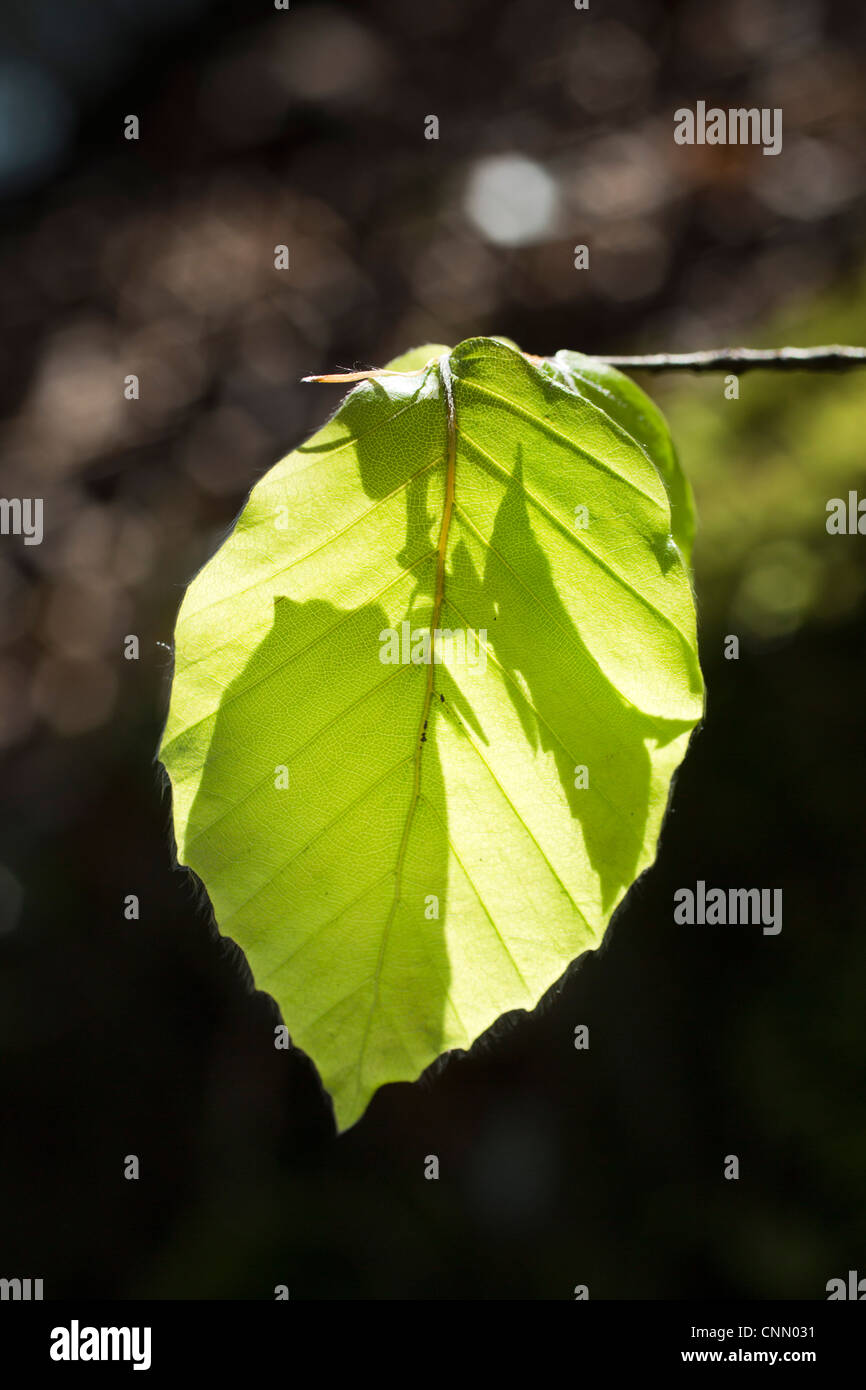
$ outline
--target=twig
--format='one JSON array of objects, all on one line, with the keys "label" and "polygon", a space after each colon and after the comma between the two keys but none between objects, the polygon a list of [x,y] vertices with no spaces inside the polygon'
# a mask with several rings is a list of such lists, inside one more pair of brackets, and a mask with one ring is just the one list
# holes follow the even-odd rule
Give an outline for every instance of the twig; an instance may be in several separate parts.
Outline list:
[{"label": "twig", "polygon": [[617,367],[650,371],[687,370],[699,372],[728,370],[737,374],[758,368],[781,370],[844,370],[859,366],[866,366],[866,347],[832,345],[806,348],[789,347],[776,349],[728,348],[690,353],[654,354],[643,356],[612,356],[600,355],[600,360]]},{"label": "twig", "polygon": [[[866,365],[866,347],[832,345],[807,348],[788,347],[773,349],[727,348],[686,353],[662,353],[639,356],[618,356],[596,355],[596,359],[614,367],[654,372],[684,370],[697,372],[730,371],[739,374],[752,369],[838,371]],[[409,376],[418,375],[425,370],[427,366],[407,372],[393,372],[386,369],[373,369],[302,377],[303,382],[338,383],[359,381],[389,375]],[[525,357],[535,363],[544,362],[544,358],[526,352]]]}]

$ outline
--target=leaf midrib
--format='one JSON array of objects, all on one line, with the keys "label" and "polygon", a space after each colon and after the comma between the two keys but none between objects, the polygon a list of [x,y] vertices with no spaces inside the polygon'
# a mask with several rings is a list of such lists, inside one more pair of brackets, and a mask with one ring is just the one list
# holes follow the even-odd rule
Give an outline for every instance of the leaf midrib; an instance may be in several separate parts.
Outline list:
[{"label": "leaf midrib", "polygon": [[[380,979],[390,930],[401,898],[403,866],[420,796],[422,757],[434,686],[434,661],[427,662],[427,678],[418,729],[415,740],[413,790],[405,821],[396,863],[394,893],[388,916],[383,929],[374,977],[371,1003],[358,1057],[356,1072],[356,1097],[360,1092],[362,1067],[372,1021],[378,1001]],[[445,401],[447,438],[446,471],[442,518],[437,548],[436,582],[430,622],[430,642],[432,651],[443,601],[449,531],[454,502],[457,446],[457,428],[452,381],[449,363],[449,353],[444,353],[436,365],[440,387]]]}]

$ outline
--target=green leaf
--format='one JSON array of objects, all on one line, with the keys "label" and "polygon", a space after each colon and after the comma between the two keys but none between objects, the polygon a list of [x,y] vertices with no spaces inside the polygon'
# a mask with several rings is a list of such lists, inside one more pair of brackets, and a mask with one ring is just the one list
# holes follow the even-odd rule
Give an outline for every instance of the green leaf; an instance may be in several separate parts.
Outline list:
[{"label": "green leaf", "polygon": [[[379,1085],[413,1078],[447,1049],[466,1048],[506,1010],[531,1009],[577,955],[599,944],[612,913],[635,878],[652,862],[673,776],[704,706],[687,557],[694,514],[661,416],[628,379],[572,352],[539,363],[501,340],[476,338],[455,347],[424,346],[388,365],[393,372],[358,384],[323,429],[272,469],[253,490],[232,534],[190,585],[178,617],[171,705],[160,756],[171,777],[178,858],[203,879],[219,926],[245,950],[258,987],[274,995],[292,1036],[319,1068],[342,1129],[357,1121]],[[400,661],[404,623],[420,658],[431,630],[458,634],[417,663]]]}]

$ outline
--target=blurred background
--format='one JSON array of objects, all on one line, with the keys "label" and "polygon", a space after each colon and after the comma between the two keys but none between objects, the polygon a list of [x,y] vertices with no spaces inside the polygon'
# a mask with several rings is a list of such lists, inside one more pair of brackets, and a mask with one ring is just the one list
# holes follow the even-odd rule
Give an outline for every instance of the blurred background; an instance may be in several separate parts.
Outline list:
[{"label": "blurred background", "polygon": [[[415,344],[495,332],[540,355],[566,347],[596,354],[866,340],[866,10],[823,0],[611,0],[580,13],[566,0],[247,4],[199,0],[6,0],[0,22],[0,494],[45,499],[44,543],[0,537],[0,729],[3,817],[0,845],[0,1275],[44,1277],[46,1297],[270,1298],[279,1282],[297,1298],[568,1299],[579,1282],[596,1298],[824,1298],[826,1280],[866,1266],[866,936],[863,932],[866,540],[825,533],[827,499],[866,489],[866,373],[744,375],[738,400],[725,400],[722,376],[642,379],[666,411],[700,510],[696,582],[709,710],[679,776],[657,863],[630,894],[601,951],[585,958],[532,1016],[514,1014],[470,1052],[439,1063],[421,1083],[381,1090],[361,1123],[338,1141],[317,1077],[305,1056],[273,1049],[274,1004],[251,990],[240,953],[216,934],[203,893],[172,862],[170,807],[154,758],[169,696],[173,623],[186,583],[223,539],[254,481],[334,410],[340,388],[299,384],[303,374],[378,365]],[[672,924],[672,892],[701,878],[718,885],[783,887],[783,933]],[[673,144],[673,111],[697,101],[784,109],[784,151]],[[425,1155],[440,1156],[441,1181],[423,1180]],[[740,661],[722,659],[727,633],[741,637]],[[740,1181],[723,1181],[725,1155],[740,1156]],[[141,1180],[123,1180],[125,1155],[139,1155]],[[141,920],[124,920],[126,894],[140,895]],[[590,246],[590,270],[574,269],[574,245]],[[578,1023],[590,1026],[590,1051],[573,1048]],[[128,633],[140,637],[140,660],[122,658]],[[274,269],[275,245],[289,246],[289,270]],[[127,375],[140,377],[140,399],[124,399]],[[139,140],[124,139],[126,116],[139,117]],[[427,116],[439,117],[439,140],[424,139]]]}]

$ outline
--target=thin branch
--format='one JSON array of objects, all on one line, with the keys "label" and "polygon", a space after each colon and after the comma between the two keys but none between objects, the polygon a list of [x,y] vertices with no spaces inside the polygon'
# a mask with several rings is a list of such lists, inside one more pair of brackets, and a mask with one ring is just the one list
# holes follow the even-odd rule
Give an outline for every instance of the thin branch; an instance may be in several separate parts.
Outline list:
[{"label": "thin branch", "polygon": [[[832,345],[806,348],[789,347],[773,349],[727,348],[686,353],[663,353],[639,356],[618,356],[596,355],[598,360],[619,368],[656,372],[682,370],[698,372],[727,371],[738,375],[752,369],[838,371],[866,365],[866,347]],[[408,372],[393,372],[386,369],[373,369],[302,377],[303,382],[337,383],[352,382],[392,375],[403,376],[420,375],[428,365]],[[525,357],[532,362],[541,364],[546,359],[526,352]]]},{"label": "thin branch", "polygon": [[859,366],[866,366],[866,347],[832,345],[806,348],[790,347],[775,349],[728,348],[690,353],[654,354],[643,356],[600,356],[600,360],[619,368],[637,369],[655,372],[672,370],[709,371],[728,371],[738,374],[758,368],[781,370],[844,370]]}]

